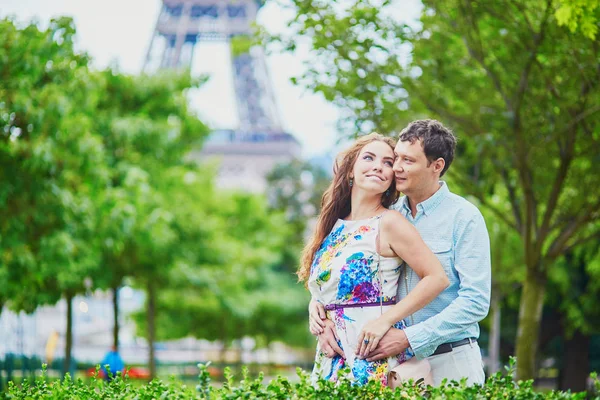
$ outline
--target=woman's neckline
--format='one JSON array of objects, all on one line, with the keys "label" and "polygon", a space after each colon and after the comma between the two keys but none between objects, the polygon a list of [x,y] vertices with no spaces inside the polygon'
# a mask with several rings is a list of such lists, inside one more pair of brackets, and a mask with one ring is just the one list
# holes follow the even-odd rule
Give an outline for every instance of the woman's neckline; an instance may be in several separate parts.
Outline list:
[{"label": "woman's neckline", "polygon": [[359,222],[366,221],[377,218],[381,217],[384,213],[388,211],[388,209],[385,209],[384,211],[378,214],[367,218],[363,218],[354,220],[344,219],[339,218],[338,221],[347,222]]}]

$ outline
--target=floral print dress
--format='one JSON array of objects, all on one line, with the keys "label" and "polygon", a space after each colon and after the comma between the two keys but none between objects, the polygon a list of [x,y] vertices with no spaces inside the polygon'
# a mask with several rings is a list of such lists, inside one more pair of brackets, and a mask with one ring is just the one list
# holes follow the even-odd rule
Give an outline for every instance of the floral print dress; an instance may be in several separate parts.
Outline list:
[{"label": "floral print dress", "polygon": [[[312,264],[308,285],[312,298],[325,305],[336,304],[379,303],[382,296],[384,301],[395,300],[402,259],[395,257],[380,257],[379,264],[376,249],[376,241],[381,215],[369,219],[353,221],[338,220],[316,253]],[[350,377],[356,384],[365,385],[369,380],[376,379],[387,385],[388,370],[413,356],[410,349],[397,356],[374,362],[356,358],[355,353],[358,346],[358,337],[365,323],[375,319],[381,315],[380,306],[366,307],[340,308],[328,311],[326,316],[334,322],[340,346],[344,352],[346,359],[338,355],[333,358],[326,357],[317,344],[315,361],[312,377],[313,381],[322,378],[337,382],[339,370],[349,366],[351,373]],[[405,327],[404,322],[400,321],[394,327],[401,329]],[[383,305],[383,312],[392,307]]]}]

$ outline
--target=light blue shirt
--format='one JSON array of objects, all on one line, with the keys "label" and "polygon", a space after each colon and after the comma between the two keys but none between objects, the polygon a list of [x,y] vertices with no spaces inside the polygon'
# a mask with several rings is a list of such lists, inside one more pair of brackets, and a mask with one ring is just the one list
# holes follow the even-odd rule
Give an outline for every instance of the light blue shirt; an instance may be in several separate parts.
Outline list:
[{"label": "light blue shirt", "polygon": [[[450,285],[429,304],[406,319],[408,327],[404,329],[411,347],[419,360],[430,356],[440,344],[458,341],[469,337],[478,338],[480,332],[478,322],[485,318],[489,310],[491,283],[491,268],[489,235],[483,218],[479,210],[472,204],[463,198],[450,192],[445,182],[440,182],[440,189],[428,199],[417,205],[417,214],[413,219],[407,197],[402,197],[393,208],[400,212],[416,227],[424,241],[440,261],[450,281]],[[398,295],[401,299],[416,286],[420,279],[412,269],[406,268],[399,278]]]}]

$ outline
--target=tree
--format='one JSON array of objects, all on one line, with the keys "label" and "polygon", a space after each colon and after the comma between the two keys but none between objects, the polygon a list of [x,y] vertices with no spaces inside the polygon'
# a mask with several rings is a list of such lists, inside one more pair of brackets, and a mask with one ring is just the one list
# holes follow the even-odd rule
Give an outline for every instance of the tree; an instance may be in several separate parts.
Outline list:
[{"label": "tree", "polygon": [[[98,131],[102,136],[108,154],[111,167],[111,186],[104,203],[107,244],[103,249],[104,260],[108,263],[104,283],[115,292],[125,276],[130,275],[147,293],[146,311],[150,369],[152,378],[156,373],[154,352],[156,305],[159,290],[165,284],[171,270],[180,260],[189,256],[188,239],[178,227],[175,220],[178,204],[173,201],[173,189],[180,189],[187,173],[196,173],[195,166],[186,161],[185,155],[206,136],[208,130],[187,107],[186,89],[199,85],[203,81],[193,79],[186,73],[136,77],[123,75],[109,70],[100,74],[106,88],[99,102],[98,120]],[[118,339],[118,311],[115,307],[115,343]]]},{"label": "tree", "polygon": [[522,245],[518,234],[506,228],[504,224],[494,215],[484,208],[483,213],[490,236],[492,261],[492,285],[490,307],[490,312],[487,320],[482,322],[483,326],[489,325],[488,354],[490,362],[488,366],[488,375],[501,371],[502,362],[500,353],[501,349],[502,327],[507,325],[502,323],[503,305],[507,297],[511,296],[516,290],[520,289],[524,274]]},{"label": "tree", "polygon": [[568,252],[552,267],[549,273],[549,294],[547,308],[559,317],[551,322],[562,343],[562,352],[558,353],[560,370],[559,381],[559,389],[585,390],[587,386],[587,378],[590,372],[590,352],[592,335],[600,333],[600,313],[597,306],[597,300],[600,295],[600,287],[598,283],[600,275],[600,243],[596,242]]},{"label": "tree", "polygon": [[[204,174],[204,179],[198,177],[180,190],[177,196],[181,218],[176,216],[182,227],[203,226],[206,232],[188,243],[198,255],[196,259],[178,263],[169,279],[170,285],[158,298],[157,306],[160,311],[157,321],[157,334],[160,339],[174,339],[189,336],[222,342],[224,352],[231,341],[249,336],[258,339],[259,343],[267,344],[276,339],[297,343],[306,343],[307,329],[295,330],[299,324],[290,321],[305,323],[306,303],[303,289],[296,285],[294,277],[275,268],[281,263],[283,251],[289,242],[289,227],[285,222],[282,213],[269,210],[265,197],[251,194],[217,192]],[[143,316],[139,313],[136,319],[140,328],[145,327]],[[192,206],[197,211],[192,215],[182,210],[192,210]]]},{"label": "tree", "polygon": [[0,177],[2,184],[0,191],[0,244],[2,248],[1,273],[3,277],[3,297],[12,309],[33,312],[38,305],[55,303],[62,295],[67,303],[65,371],[71,370],[72,322],[72,297],[85,289],[84,278],[93,275],[98,265],[98,244],[94,234],[97,223],[95,204],[91,199],[101,193],[106,184],[107,171],[102,143],[91,131],[93,112],[95,108],[97,84],[88,71],[86,55],[75,52],[73,48],[75,30],[70,18],[51,20],[47,29],[43,31],[33,24],[20,28],[11,20],[0,20],[0,34],[3,44],[0,54],[0,110],[2,129],[0,136]]},{"label": "tree", "polygon": [[284,248],[283,270],[295,273],[298,267],[299,256],[305,241],[306,234],[320,209],[321,203],[321,198],[329,183],[331,178],[327,172],[317,165],[299,160],[292,160],[291,162],[277,165],[267,176],[268,187],[267,196],[271,208],[285,213],[287,224],[291,227],[290,232],[289,245]]},{"label": "tree", "polygon": [[[109,69],[97,73],[104,89],[100,92],[95,122],[95,128],[102,138],[107,152],[110,169],[110,186],[101,202],[103,242],[102,252],[104,273],[97,286],[110,288],[113,293],[114,327],[113,334],[114,346],[118,347],[119,330],[117,293],[125,276],[140,274],[140,267],[132,256],[131,250],[144,218],[142,209],[152,214],[160,208],[159,204],[148,205],[148,199],[161,197],[160,193],[166,186],[162,182],[165,177],[163,173],[173,167],[185,165],[185,155],[193,145],[198,145],[209,130],[189,111],[185,97],[185,89],[200,85],[202,80],[192,78],[187,74],[164,74],[152,76],[128,76]],[[168,202],[162,206],[168,211],[173,207]]]},{"label": "tree", "polygon": [[[393,2],[354,1],[341,5],[323,1],[294,0],[296,15],[291,23],[292,39],[278,38],[289,50],[299,40],[309,39],[315,54],[306,73],[297,81],[323,94],[346,111],[346,134],[372,130],[391,132],[399,129],[410,119],[426,115],[438,118],[455,129],[460,138],[457,160],[451,169],[452,177],[521,238],[526,270],[521,303],[517,344],[518,378],[533,378],[541,317],[549,268],[561,255],[599,236],[596,223],[600,217],[600,199],[593,189],[600,184],[600,177],[593,170],[600,145],[600,113],[598,44],[578,32],[572,34],[554,22],[557,1],[425,1],[419,24],[403,24],[391,17]],[[500,205],[489,204],[499,189],[507,200]]]},{"label": "tree", "polygon": [[[148,317],[152,323],[155,282],[165,275],[184,249],[176,244],[168,188],[164,181],[178,168],[188,166],[185,157],[191,146],[200,142],[208,130],[187,107],[186,89],[202,83],[185,74],[132,77],[111,70],[89,72],[87,56],[73,51],[74,26],[70,18],[51,21],[48,30],[41,31],[34,24],[19,30],[9,19],[0,22],[0,34],[3,38],[0,92],[3,100],[0,104],[3,127],[0,148],[3,184],[0,195],[2,221],[0,239],[3,250],[0,274],[4,279],[1,303],[8,302],[11,308],[31,312],[39,305],[55,303],[62,294],[67,302],[65,369],[70,370],[72,297],[87,289],[86,282],[116,290],[125,275],[135,275],[148,288]],[[118,345],[118,311],[115,300],[115,345]],[[152,354],[153,330],[149,329],[150,350]]]}]

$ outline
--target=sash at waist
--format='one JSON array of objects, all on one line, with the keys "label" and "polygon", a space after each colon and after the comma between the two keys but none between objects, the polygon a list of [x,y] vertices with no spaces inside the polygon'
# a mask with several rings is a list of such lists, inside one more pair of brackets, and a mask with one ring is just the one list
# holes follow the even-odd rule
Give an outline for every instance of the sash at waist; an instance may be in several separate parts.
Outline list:
[{"label": "sash at waist", "polygon": [[383,305],[383,306],[392,305],[396,305],[396,299],[391,299],[393,300],[389,300],[381,302],[356,303],[344,304],[331,304],[325,305],[325,310],[334,310],[347,308],[368,307],[373,307]]}]

